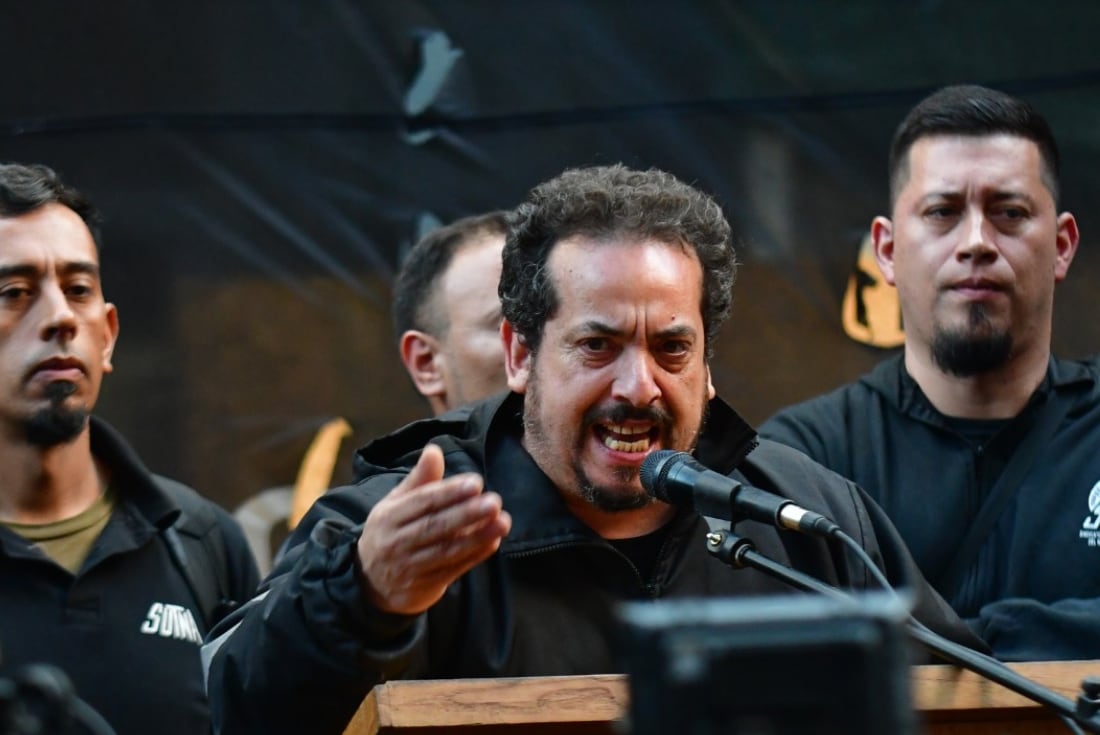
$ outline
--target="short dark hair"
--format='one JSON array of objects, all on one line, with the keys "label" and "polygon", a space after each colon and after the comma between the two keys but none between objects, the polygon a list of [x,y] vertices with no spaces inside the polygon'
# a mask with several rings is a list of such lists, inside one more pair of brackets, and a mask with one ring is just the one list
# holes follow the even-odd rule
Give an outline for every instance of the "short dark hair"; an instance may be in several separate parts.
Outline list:
[{"label": "short dark hair", "polygon": [[450,265],[455,255],[462,247],[479,238],[506,235],[506,212],[501,210],[462,218],[428,233],[408,252],[396,277],[393,289],[392,317],[397,336],[413,328],[439,337],[449,326],[441,315],[433,312],[433,296],[439,281]]},{"label": "short dark hair", "polygon": [[908,174],[908,152],[919,138],[942,135],[983,136],[1004,134],[1021,137],[1034,142],[1038,147],[1043,166],[1042,178],[1056,203],[1059,197],[1059,152],[1051,129],[1044,117],[1027,102],[999,91],[976,85],[955,85],[942,88],[920,101],[908,114],[896,130],[890,149],[889,164],[890,204],[894,204]]},{"label": "short dark hair", "polygon": [[100,215],[87,197],[80,191],[64,183],[55,171],[47,166],[38,164],[0,163],[0,217],[17,217],[34,211],[51,203],[57,203],[69,208],[81,217],[91,233],[97,249],[101,246]]},{"label": "short dark hair", "polygon": [[621,165],[572,169],[532,189],[525,200],[509,215],[509,231],[503,255],[503,268],[499,291],[504,315],[532,352],[537,352],[546,322],[560,305],[546,266],[553,245],[576,234],[604,241],[621,236],[642,237],[692,248],[701,263],[703,276],[702,313],[708,357],[719,327],[730,313],[737,263],[729,225],[717,203],[709,196],[661,170],[633,170]]}]

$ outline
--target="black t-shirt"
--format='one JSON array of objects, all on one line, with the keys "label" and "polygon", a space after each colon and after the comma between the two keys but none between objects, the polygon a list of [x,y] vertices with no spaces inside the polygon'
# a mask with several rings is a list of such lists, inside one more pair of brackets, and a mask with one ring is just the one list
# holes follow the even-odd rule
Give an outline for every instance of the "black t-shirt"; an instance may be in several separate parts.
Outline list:
[{"label": "black t-shirt", "polygon": [[671,524],[667,524],[658,530],[642,536],[632,538],[609,540],[609,543],[626,556],[638,570],[643,580],[648,580],[652,577],[655,564],[666,539],[669,535]]}]

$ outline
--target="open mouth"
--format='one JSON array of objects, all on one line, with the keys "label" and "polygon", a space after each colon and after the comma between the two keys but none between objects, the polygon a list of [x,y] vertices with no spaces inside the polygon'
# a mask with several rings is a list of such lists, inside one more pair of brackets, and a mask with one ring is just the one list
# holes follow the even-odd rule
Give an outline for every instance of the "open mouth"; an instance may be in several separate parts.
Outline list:
[{"label": "open mouth", "polygon": [[605,446],[614,451],[628,453],[645,453],[657,438],[657,428],[652,426],[632,426],[608,423],[610,424],[598,424],[594,427],[596,435]]}]

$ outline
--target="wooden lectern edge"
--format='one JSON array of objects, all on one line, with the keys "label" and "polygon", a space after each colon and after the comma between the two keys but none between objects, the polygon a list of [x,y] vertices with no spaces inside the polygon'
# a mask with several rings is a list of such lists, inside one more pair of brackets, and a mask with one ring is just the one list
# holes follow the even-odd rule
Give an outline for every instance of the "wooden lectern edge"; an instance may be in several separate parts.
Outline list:
[{"label": "wooden lectern edge", "polygon": [[[345,735],[374,735],[378,733],[427,732],[434,729],[467,728],[490,725],[511,726],[580,723],[606,723],[621,719],[628,707],[628,685],[623,675],[574,676],[406,681],[392,682],[373,688],[345,730]],[[914,706],[928,722],[973,718],[1019,720],[1052,717],[1042,706],[976,674],[951,665],[919,665],[912,668]],[[1009,663],[1010,667],[1028,679],[1073,701],[1083,677],[1100,675],[1100,661]]]},{"label": "wooden lectern edge", "polygon": [[362,704],[356,718],[362,717],[362,724],[376,729],[355,729],[356,733],[374,732],[381,728],[404,727],[427,727],[449,725],[476,725],[504,721],[511,723],[572,722],[601,722],[620,718],[625,711],[628,700],[626,680],[622,675],[573,676],[406,681],[384,684],[374,688]]}]

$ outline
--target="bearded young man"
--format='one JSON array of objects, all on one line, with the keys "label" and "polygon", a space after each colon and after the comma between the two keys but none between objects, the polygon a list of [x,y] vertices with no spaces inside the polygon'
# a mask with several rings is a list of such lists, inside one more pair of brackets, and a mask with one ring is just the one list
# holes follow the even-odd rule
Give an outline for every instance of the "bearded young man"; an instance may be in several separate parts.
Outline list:
[{"label": "bearded young man", "polygon": [[201,639],[233,601],[251,597],[259,574],[241,530],[230,515],[182,484],[151,474],[117,432],[92,414],[105,375],[111,371],[120,324],[116,307],[105,300],[100,275],[97,214],[90,202],[47,167],[0,163],[0,652],[8,674],[17,678],[22,667],[45,663],[62,670],[77,693],[121,735],[192,735],[210,728],[200,657]]},{"label": "bearded young man", "polygon": [[[855,486],[780,444],[756,441],[755,432],[715,395],[707,359],[718,329],[730,310],[735,261],[729,226],[714,200],[665,173],[612,167],[571,170],[536,188],[511,216],[500,287],[504,319],[501,332],[511,393],[475,404],[469,413],[419,422],[368,445],[359,454],[360,484],[324,495],[295,533],[290,551],[254,601],[227,621],[206,648],[213,657],[209,683],[218,733],[340,733],[369,689],[385,679],[606,673],[617,670],[609,629],[614,604],[623,600],[780,594],[790,589],[754,569],[733,571],[706,551],[707,520],[694,511],[653,500],[640,485],[639,470],[645,458],[660,449],[693,451],[704,464],[829,516],[858,540],[895,583],[912,579],[918,619],[955,638],[980,644],[920,578],[891,526]],[[829,583],[856,589],[875,586],[868,571],[833,544],[749,521],[737,525],[761,552]]]},{"label": "bearded young man", "polygon": [[762,434],[795,447],[860,485],[883,507],[909,547],[923,573],[1000,658],[1008,660],[1100,658],[1100,384],[1095,363],[1060,360],[1050,354],[1055,286],[1066,277],[1080,239],[1073,214],[1058,211],[1058,149],[1047,122],[1026,102],[984,87],[960,86],[941,89],[918,104],[897,129],[890,153],[891,218],[875,217],[871,232],[878,263],[886,281],[897,287],[905,331],[904,354],[884,361],[872,373],[834,392],[782,411],[763,425]]}]

